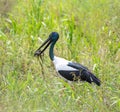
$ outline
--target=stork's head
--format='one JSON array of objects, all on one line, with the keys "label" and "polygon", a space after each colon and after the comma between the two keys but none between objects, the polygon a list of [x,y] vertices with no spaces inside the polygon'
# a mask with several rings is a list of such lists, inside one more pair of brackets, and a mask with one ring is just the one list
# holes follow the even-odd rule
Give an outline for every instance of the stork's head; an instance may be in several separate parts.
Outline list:
[{"label": "stork's head", "polygon": [[49,35],[49,39],[50,38],[52,42],[57,41],[59,37],[59,34],[57,32],[53,32]]},{"label": "stork's head", "polygon": [[[51,43],[55,43],[58,39],[59,38],[59,34],[57,32],[53,32],[49,35],[48,39],[36,50],[36,52],[34,53],[34,56],[40,56],[46,49]],[[45,46],[45,47],[44,47]],[[44,48],[43,47],[44,47]]]}]

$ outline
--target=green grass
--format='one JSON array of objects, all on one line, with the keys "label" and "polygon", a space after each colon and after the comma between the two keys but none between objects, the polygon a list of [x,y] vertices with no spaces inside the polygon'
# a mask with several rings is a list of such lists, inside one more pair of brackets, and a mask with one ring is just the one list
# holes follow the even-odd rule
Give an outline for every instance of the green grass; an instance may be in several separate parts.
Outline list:
[{"label": "green grass", "polygon": [[[84,1],[76,0],[66,0],[68,1],[60,0],[61,1],[55,0],[25,0],[12,0],[8,1],[6,0],[6,4],[2,0],[0,5],[1,9],[0,20],[0,112],[119,112],[120,108],[120,13],[120,4],[119,0],[82,0]],[[60,39],[56,45],[55,52],[56,55],[71,60],[78,62],[88,67],[92,71],[99,77],[102,83],[100,87],[93,84],[92,85],[83,82],[75,83],[71,85],[65,82],[57,76],[53,66],[48,56],[48,51],[45,52],[44,56],[43,69],[40,65],[37,59],[33,55],[36,49],[42,44],[41,39],[45,40],[52,31],[57,31],[60,35]]]}]

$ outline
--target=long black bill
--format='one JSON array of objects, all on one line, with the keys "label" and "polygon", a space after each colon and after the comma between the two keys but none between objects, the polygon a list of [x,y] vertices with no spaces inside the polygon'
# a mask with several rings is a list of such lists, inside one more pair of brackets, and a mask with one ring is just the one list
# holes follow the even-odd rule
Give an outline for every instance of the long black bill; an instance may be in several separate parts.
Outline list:
[{"label": "long black bill", "polygon": [[[51,40],[50,37],[35,51],[34,56],[40,56],[46,49],[50,44],[51,43]],[[44,48],[41,47],[45,46]],[[45,45],[46,45],[46,46]]]}]

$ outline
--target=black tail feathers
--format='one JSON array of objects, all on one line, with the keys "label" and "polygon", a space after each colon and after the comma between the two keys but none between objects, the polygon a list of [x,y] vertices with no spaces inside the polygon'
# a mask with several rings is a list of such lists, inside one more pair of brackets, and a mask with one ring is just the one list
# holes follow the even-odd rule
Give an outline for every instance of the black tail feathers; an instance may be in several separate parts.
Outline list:
[{"label": "black tail feathers", "polygon": [[95,83],[99,86],[102,84],[100,83],[101,81],[94,75],[90,72],[86,70],[83,70],[81,74],[81,80],[86,81],[90,83],[94,82]]}]

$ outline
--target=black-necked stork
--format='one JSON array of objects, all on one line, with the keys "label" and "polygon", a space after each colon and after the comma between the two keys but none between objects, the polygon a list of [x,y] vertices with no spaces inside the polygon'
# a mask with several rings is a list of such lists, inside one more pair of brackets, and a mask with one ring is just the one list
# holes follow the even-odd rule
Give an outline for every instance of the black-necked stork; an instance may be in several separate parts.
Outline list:
[{"label": "black-necked stork", "polygon": [[[49,54],[50,59],[52,60],[54,65],[56,69],[58,74],[66,80],[69,81],[76,81],[80,80],[82,81],[86,81],[90,83],[94,82],[95,83],[99,86],[100,86],[100,80],[92,73],[88,70],[89,69],[80,64],[70,61],[66,60],[66,59],[55,56],[54,55],[54,46],[59,38],[59,34],[56,32],[52,32],[49,36],[47,40],[38,48],[34,54],[35,56],[39,56],[44,52],[46,48],[50,45]],[[45,46],[44,48],[42,47]]]}]

